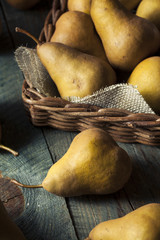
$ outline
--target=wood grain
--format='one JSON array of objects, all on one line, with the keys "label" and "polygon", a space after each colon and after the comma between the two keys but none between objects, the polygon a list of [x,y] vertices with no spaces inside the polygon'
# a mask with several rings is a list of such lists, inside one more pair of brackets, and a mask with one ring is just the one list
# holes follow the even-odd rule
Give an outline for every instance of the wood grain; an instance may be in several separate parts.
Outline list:
[{"label": "wood grain", "polygon": [[[41,129],[33,127],[26,116],[21,97],[21,91],[23,79],[23,75],[18,68],[14,58],[14,50],[18,45],[22,44],[22,38],[25,45],[24,37],[17,36],[14,31],[15,26],[19,23],[24,27],[38,35],[39,30],[42,26],[46,12],[44,8],[44,3],[39,9],[31,10],[26,12],[18,11],[8,6],[5,2],[1,1],[3,8],[3,13],[1,16],[3,19],[3,33],[0,39],[0,111],[0,115],[5,131],[3,141],[15,149],[19,150],[19,156],[16,158],[5,152],[1,152],[0,169],[4,177],[15,178],[20,181],[29,184],[36,184],[41,182],[45,176],[49,168],[52,164],[52,160],[44,137]],[[31,240],[35,239],[40,240],[44,239],[47,240],[53,239],[57,240],[64,239],[70,239],[75,240],[77,239],[69,212],[66,204],[65,199],[50,194],[42,189],[22,189],[25,202],[25,207],[23,213],[15,220],[26,236],[27,240]],[[31,42],[27,44],[33,47],[33,43]],[[5,13],[5,18],[2,17]]]},{"label": "wood grain", "polygon": [[14,219],[18,218],[22,213],[24,210],[24,198],[20,188],[17,187],[17,186],[10,182],[10,179],[6,178],[0,177],[0,198],[8,213],[11,218]]}]

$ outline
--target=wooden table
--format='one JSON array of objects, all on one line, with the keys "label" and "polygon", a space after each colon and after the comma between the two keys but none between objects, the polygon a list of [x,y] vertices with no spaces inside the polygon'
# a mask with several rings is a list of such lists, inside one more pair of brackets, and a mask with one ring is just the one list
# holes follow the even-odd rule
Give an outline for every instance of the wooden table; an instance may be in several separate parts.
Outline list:
[{"label": "wooden table", "polygon": [[2,123],[3,137],[3,144],[13,148],[19,152],[19,156],[16,157],[5,151],[0,150],[0,197],[11,217],[22,230],[25,235],[27,240],[82,240],[87,237],[92,228],[100,222],[122,216],[143,205],[152,202],[160,202],[160,187],[159,183],[160,169],[160,146],[155,147],[139,144],[128,144],[118,143],[122,148],[126,150],[132,159],[133,165],[133,171],[129,181],[122,190],[114,194],[102,196],[88,196],[65,198],[53,195],[42,189],[28,189],[17,187],[9,182],[8,178],[14,178],[21,182],[28,184],[38,184],[42,182],[50,166],[59,159],[60,159],[67,150],[72,140],[77,133],[71,132],[66,132],[46,127],[41,128],[33,126],[26,115],[21,97],[21,91],[23,80],[23,75],[16,63],[14,55],[15,49],[21,45],[31,47],[35,47],[35,43],[27,37],[14,31],[16,26],[21,27],[38,37],[49,8],[46,1],[41,1],[35,8],[25,11],[19,11],[8,5],[4,0],[0,0],[0,15],[3,30],[0,39],[0,119]]}]

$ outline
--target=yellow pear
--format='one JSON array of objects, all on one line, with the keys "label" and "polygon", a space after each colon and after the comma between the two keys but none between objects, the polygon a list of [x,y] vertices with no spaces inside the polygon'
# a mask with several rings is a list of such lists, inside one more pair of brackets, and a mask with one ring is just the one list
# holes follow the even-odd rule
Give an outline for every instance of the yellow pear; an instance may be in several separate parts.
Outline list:
[{"label": "yellow pear", "polygon": [[110,85],[115,84],[117,79],[115,72],[107,61],[104,61],[97,57],[87,54],[68,46],[61,43],[53,42],[48,42],[42,43],[38,41],[35,37],[26,31],[17,27],[16,30],[17,32],[21,32],[27,35],[33,39],[37,44],[37,53],[40,60],[46,69],[56,85],[60,95],[63,98],[67,98],[73,96],[82,97],[93,94],[96,91],[100,89]]},{"label": "yellow pear", "polygon": [[142,0],[137,9],[136,14],[136,15],[144,18],[147,19],[156,25],[159,30],[160,30],[160,0]]},{"label": "yellow pear", "polygon": [[90,232],[89,237],[85,240],[159,240],[160,238],[160,204],[158,203],[151,203],[143,206],[131,212],[120,218],[115,219],[106,221],[99,224]]},{"label": "yellow pear", "polygon": [[117,0],[92,0],[91,9],[91,16],[94,23],[97,31],[101,39],[108,59],[112,66],[121,70],[128,71],[133,70],[136,65],[145,58],[149,56],[154,54],[160,47],[160,33],[156,26],[152,23],[145,19],[137,16],[128,10]]},{"label": "yellow pear", "polygon": [[91,18],[88,14],[78,11],[68,11],[61,15],[61,16],[57,21],[55,31],[51,39],[51,42],[59,42],[88,54],[93,55],[99,57],[103,60],[107,60],[105,52],[103,46],[99,37],[95,30],[94,25]]},{"label": "yellow pear", "polygon": [[55,163],[52,166],[49,170],[46,176],[41,185],[25,185],[20,183],[13,179],[10,181],[17,185],[28,188],[33,188],[42,187],[49,192],[50,192],[59,196],[67,197],[84,195],[95,194],[99,195],[106,194],[110,194],[115,192],[121,189],[125,184],[128,180],[131,174],[132,169],[132,165],[131,160],[128,154],[121,148],[118,145],[110,135],[105,131],[101,129],[97,128],[91,128],[83,131],[76,135],[71,144],[68,150],[61,159],[60,159]]},{"label": "yellow pear", "polygon": [[20,10],[26,10],[32,7],[40,1],[41,0],[6,0],[10,5]]},{"label": "yellow pear", "polygon": [[79,133],[73,140],[68,150],[63,157],[50,168],[46,177],[42,183],[44,189],[57,195],[64,196],[75,196],[87,194],[109,194],[117,191],[122,188],[129,178],[131,173],[131,161],[127,153],[123,149],[118,146],[111,136],[107,134],[107,132],[101,129],[97,128],[90,128]]},{"label": "yellow pear", "polygon": [[89,55],[81,52],[80,51],[60,43],[53,42],[49,42],[38,46],[37,49],[37,53],[42,63],[47,70],[56,85],[61,97],[66,98],[73,96],[82,97],[93,94],[96,91],[106,86],[109,86],[116,83],[116,75],[110,64],[94,56]]},{"label": "yellow pear", "polygon": [[[91,0],[68,0],[68,9],[71,11],[80,11],[85,13],[90,14]],[[141,0],[119,0],[128,10],[132,10],[138,5]]]},{"label": "yellow pear", "polygon": [[71,11],[79,11],[83,12],[87,14],[91,14],[90,13],[91,0],[77,0],[79,1],[75,0],[68,0],[68,9]]},{"label": "yellow pear", "polygon": [[137,88],[146,101],[154,111],[160,113],[160,56],[155,56],[147,58],[138,64],[132,72],[127,82],[132,85],[137,86]]},{"label": "yellow pear", "polygon": [[0,200],[0,239],[3,240],[25,240],[25,238],[22,232],[18,226],[12,221],[7,212],[2,202]]}]

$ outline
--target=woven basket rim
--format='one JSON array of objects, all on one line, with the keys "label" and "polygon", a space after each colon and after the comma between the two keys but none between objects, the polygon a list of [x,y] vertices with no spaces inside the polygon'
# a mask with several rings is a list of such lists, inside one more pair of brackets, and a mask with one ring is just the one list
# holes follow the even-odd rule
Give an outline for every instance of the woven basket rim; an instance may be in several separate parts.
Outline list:
[{"label": "woven basket rim", "polygon": [[80,104],[72,103],[63,99],[59,97],[46,97],[38,92],[34,89],[29,87],[25,79],[24,81],[22,91],[22,98],[26,109],[32,122],[36,126],[49,126],[66,131],[81,131],[87,128],[94,127],[99,127],[104,129],[110,133],[110,134],[116,141],[130,143],[128,142],[135,143],[137,142],[149,145],[160,145],[160,116],[155,114],[149,113],[134,113],[124,110],[109,108],[102,108],[88,104]]},{"label": "woven basket rim", "polygon": [[[141,143],[149,145],[160,145],[160,116],[156,114],[148,113],[133,113],[129,111],[123,109],[111,108],[103,108],[89,104],[75,103],[66,100],[59,97],[47,97],[40,93],[36,91],[36,89],[32,88],[28,85],[26,80],[24,80],[22,88],[22,98],[27,112],[32,122],[36,126],[49,126],[66,131],[81,131],[87,128],[94,127],[98,127],[102,128],[110,133],[110,134],[116,141],[128,143]],[[49,41],[55,29],[55,24],[58,19],[67,9],[67,0],[54,0],[51,9],[48,14],[44,23],[44,26],[40,34],[39,39],[41,42],[45,41],[45,42]]]},{"label": "woven basket rim", "polygon": [[[130,111],[125,109],[113,108],[105,108],[87,103],[77,103],[71,102],[58,96],[51,97],[51,96],[48,97],[39,92],[34,88],[29,86],[26,80],[24,80],[22,87],[22,98],[25,99],[26,102],[30,104],[37,104],[37,106],[39,102],[40,105],[45,104],[48,106],[53,106],[56,102],[57,104],[58,110],[60,106],[62,108],[82,109],[86,109],[87,112],[103,112],[103,113],[107,111],[108,113],[111,112],[111,114],[121,116],[125,116],[130,115],[135,116],[135,120],[138,119],[141,121],[151,120],[156,122],[160,121],[160,117],[158,114],[154,113],[134,113]],[[29,91],[28,94],[32,95],[32,98],[26,98],[27,95],[27,91]],[[136,117],[137,115],[137,119]]]}]

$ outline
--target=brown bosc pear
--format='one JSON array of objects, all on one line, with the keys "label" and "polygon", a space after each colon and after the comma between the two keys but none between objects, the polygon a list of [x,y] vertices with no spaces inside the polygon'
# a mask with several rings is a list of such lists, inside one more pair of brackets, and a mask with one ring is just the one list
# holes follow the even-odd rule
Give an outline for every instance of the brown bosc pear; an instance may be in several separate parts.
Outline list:
[{"label": "brown bosc pear", "polygon": [[[121,148],[118,145],[109,134],[105,131],[101,129],[97,128],[90,128],[83,131],[76,135],[71,144],[69,148],[62,158],[52,165],[47,174],[41,185],[38,185],[38,187],[42,187],[49,192],[60,196],[67,197],[84,195],[95,194],[110,194],[115,192],[121,189],[125,184],[128,180],[131,174],[132,166],[131,160],[128,154]],[[20,184],[14,180],[11,181],[23,187],[30,187],[27,185]],[[33,185],[32,187],[37,187]]]},{"label": "brown bosc pear", "polygon": [[68,11],[63,14],[59,18],[56,23],[55,30],[52,37],[50,41],[53,42],[59,42],[88,54],[101,58],[103,60],[108,61],[101,41],[97,33],[96,33],[94,25],[90,15],[87,14],[79,11]]},{"label": "brown bosc pear", "polygon": [[91,9],[91,16],[94,23],[97,31],[101,39],[108,59],[112,66],[121,70],[128,71],[133,70],[136,65],[142,60],[147,57],[155,53],[160,47],[160,33],[156,26],[147,20],[137,16],[128,10],[117,0],[92,0]]},{"label": "brown bosc pear", "polygon": [[159,240],[160,238],[160,204],[158,203],[150,203],[138,208],[135,210],[131,212],[120,218],[115,219],[106,221],[99,224],[93,228],[89,235],[89,237],[85,239],[88,240],[138,240],[136,239],[143,240]]},{"label": "brown bosc pear", "polygon": [[117,144],[109,134],[105,131],[101,129],[97,128],[91,128],[83,131],[76,136],[72,142],[69,149],[63,157],[50,168],[47,175],[42,184],[45,189],[50,192],[56,193],[58,195],[62,194],[66,196],[75,196],[87,194],[108,194],[113,193],[121,189],[128,180],[130,176],[132,167],[131,165],[131,161],[127,153],[121,148]]},{"label": "brown bosc pear", "polygon": [[98,90],[107,86],[112,85],[116,83],[116,75],[110,64],[96,57],[81,52],[77,50],[63,44],[59,43],[55,43],[45,43],[37,48],[37,53],[42,63],[47,70],[56,85],[61,97],[66,98],[74,96],[80,97],[84,97],[88,95],[91,95]]},{"label": "brown bosc pear", "polygon": [[94,56],[80,52],[80,51],[60,43],[54,42],[46,42],[41,44],[36,38],[24,30],[19,28],[15,28],[17,32],[22,32],[26,34],[32,38],[37,44],[37,53],[40,60],[48,72],[52,79],[56,85],[60,95],[63,98],[68,98],[73,96],[82,97],[93,94],[93,93],[102,88],[115,84],[117,80],[115,71],[113,69],[107,61],[104,61]]},{"label": "brown bosc pear", "polygon": [[25,240],[25,238],[22,232],[18,226],[12,221],[7,212],[3,204],[0,199],[0,239],[3,240]]}]

